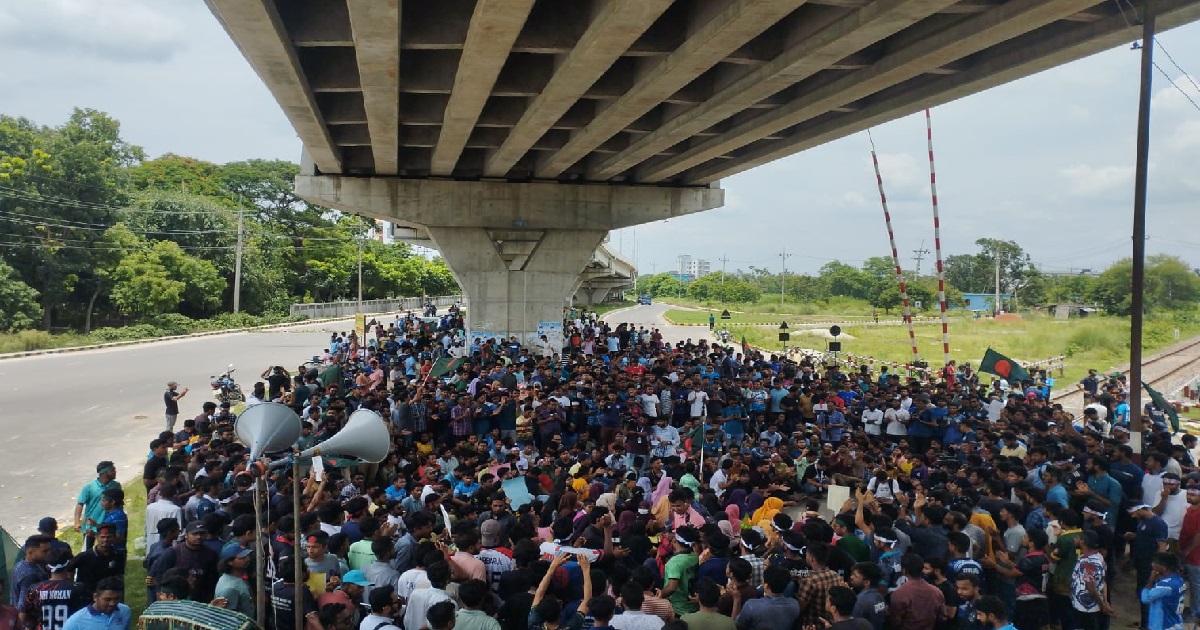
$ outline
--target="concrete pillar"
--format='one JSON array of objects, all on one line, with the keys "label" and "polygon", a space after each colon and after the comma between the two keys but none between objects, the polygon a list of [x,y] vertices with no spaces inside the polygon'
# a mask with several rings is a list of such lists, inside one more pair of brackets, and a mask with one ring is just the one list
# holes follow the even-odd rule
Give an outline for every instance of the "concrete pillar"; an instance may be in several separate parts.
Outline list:
[{"label": "concrete pillar", "polygon": [[540,321],[561,322],[564,306],[580,276],[607,232],[603,230],[579,230],[505,231],[471,227],[426,226],[429,234],[462,287],[469,301],[467,326],[471,333],[486,332],[523,338],[536,333]]}]

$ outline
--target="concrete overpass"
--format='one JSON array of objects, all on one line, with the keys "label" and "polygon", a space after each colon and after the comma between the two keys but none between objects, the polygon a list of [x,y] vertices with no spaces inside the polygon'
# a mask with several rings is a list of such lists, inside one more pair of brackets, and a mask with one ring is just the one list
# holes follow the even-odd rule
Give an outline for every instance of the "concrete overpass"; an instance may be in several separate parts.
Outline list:
[{"label": "concrete overpass", "polygon": [[[575,303],[589,306],[600,304],[610,297],[634,288],[637,276],[637,269],[633,262],[610,248],[607,236],[594,251],[587,265],[581,273],[572,292],[572,298]],[[392,239],[426,247],[435,248],[436,244],[424,228],[417,226],[406,227],[396,226],[392,233]],[[517,230],[504,245],[510,252],[516,249],[516,243],[522,243],[521,250],[528,250],[532,244],[526,241],[511,240],[513,235],[519,239],[526,235]]]},{"label": "concrete overpass", "polygon": [[[719,179],[863,129],[1137,39],[1147,0],[1132,0],[1123,16],[1117,0],[437,0],[205,0],[277,100],[305,145],[302,172],[296,183],[299,194],[316,203],[425,229],[473,302],[471,328],[486,324],[499,333],[520,332],[556,315],[609,230],[711,209],[724,203]],[[1200,0],[1154,0],[1160,31],[1200,19]]]}]

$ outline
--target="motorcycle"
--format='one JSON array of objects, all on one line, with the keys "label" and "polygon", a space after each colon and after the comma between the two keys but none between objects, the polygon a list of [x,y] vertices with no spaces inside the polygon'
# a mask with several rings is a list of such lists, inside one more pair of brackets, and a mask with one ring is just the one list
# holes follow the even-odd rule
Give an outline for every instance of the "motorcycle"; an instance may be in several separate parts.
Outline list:
[{"label": "motorcycle", "polygon": [[234,381],[233,374],[236,370],[231,363],[222,374],[210,377],[213,398],[218,402],[245,402],[245,397],[240,386]]},{"label": "motorcycle", "polygon": [[436,316],[437,311],[437,307],[431,302],[427,302],[424,307],[424,316],[428,317],[432,317]]},{"label": "motorcycle", "polygon": [[720,343],[729,343],[731,338],[731,334],[729,330],[724,328],[717,331],[717,335],[719,339]]}]

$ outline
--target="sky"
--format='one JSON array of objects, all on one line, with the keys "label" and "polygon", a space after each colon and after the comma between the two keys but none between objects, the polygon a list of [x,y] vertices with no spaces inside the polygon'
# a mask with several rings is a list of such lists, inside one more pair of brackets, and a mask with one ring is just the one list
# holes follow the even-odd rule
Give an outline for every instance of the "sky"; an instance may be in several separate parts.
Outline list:
[{"label": "sky", "polygon": [[[974,253],[976,238],[1009,239],[1023,246],[1046,272],[1100,269],[1130,253],[1139,53],[1124,46],[936,108],[932,110],[943,255]],[[124,139],[144,147],[151,158],[168,152],[220,163],[251,158],[299,159],[300,143],[275,101],[200,0],[0,0],[0,113],[28,117],[41,124],[60,125],[75,106],[101,109],[121,121]],[[786,250],[788,271],[814,273],[830,259],[856,264],[869,257],[890,255],[866,134],[859,133],[723,180],[727,204],[719,210],[613,232],[611,244],[637,263],[641,274],[673,270],[681,253],[710,260],[715,271],[726,257],[729,271],[757,266],[777,270]],[[1180,254],[1192,267],[1200,267],[1200,110],[1183,96],[1200,99],[1200,23],[1160,34],[1159,41],[1180,68],[1158,52],[1158,64],[1171,78],[1155,73],[1147,228],[1149,253]],[[910,269],[914,250],[934,249],[924,117],[918,113],[873,129],[902,263]],[[924,269],[932,269],[932,251],[925,256]]]}]

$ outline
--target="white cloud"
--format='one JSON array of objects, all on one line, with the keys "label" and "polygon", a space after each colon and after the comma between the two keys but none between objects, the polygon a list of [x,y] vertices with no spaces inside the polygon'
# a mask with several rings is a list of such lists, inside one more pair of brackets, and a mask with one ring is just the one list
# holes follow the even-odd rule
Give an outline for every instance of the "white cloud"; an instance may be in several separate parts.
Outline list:
[{"label": "white cloud", "polygon": [[1067,191],[1072,195],[1087,198],[1106,194],[1118,189],[1128,187],[1133,180],[1134,167],[1126,166],[1107,166],[1095,167],[1088,165],[1073,165],[1059,170]]},{"label": "white cloud", "polygon": [[177,3],[173,0],[46,0],[31,2],[10,0],[0,5],[0,40],[14,47],[30,49],[42,54],[69,54],[92,56],[119,61],[167,61],[180,49],[184,23],[161,10]]}]

